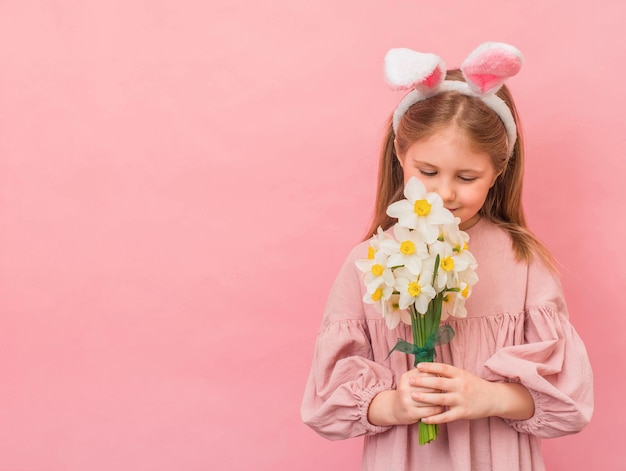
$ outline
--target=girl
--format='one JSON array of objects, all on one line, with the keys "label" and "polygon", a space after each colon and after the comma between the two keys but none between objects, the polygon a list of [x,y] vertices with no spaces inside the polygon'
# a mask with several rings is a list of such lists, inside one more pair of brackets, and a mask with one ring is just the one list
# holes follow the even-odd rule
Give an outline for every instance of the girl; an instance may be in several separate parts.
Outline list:
[{"label": "girl", "polygon": [[[450,343],[436,347],[436,360],[413,368],[411,356],[398,353],[388,354],[399,337],[411,340],[411,327],[404,324],[389,330],[384,318],[362,300],[366,289],[354,260],[367,258],[368,241],[354,247],[338,276],[329,297],[301,409],[303,420],[321,435],[332,440],[365,435],[362,470],[544,470],[539,440],[578,432],[589,422],[593,407],[592,374],[585,347],[570,322],[560,283],[549,252],[526,227],[521,200],[524,153],[513,99],[502,82],[520,69],[523,57],[514,47],[500,43],[486,43],[477,48],[457,71],[447,71],[438,56],[394,49],[386,57],[386,79],[393,88],[414,87],[394,111],[382,149],[375,216],[369,235],[380,225],[387,230],[396,222],[385,214],[389,204],[402,198],[403,187],[412,176],[420,180],[429,192],[437,192],[471,238],[468,246],[478,263],[479,280],[466,304],[467,318],[447,318],[457,335]],[[418,446],[417,421],[441,425],[438,437],[429,444]]]}]

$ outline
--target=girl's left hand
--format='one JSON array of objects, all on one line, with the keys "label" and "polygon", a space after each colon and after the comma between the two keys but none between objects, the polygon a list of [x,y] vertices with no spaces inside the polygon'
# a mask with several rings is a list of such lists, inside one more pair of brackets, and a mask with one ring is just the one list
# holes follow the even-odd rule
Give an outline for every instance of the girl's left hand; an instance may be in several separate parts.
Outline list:
[{"label": "girl's left hand", "polygon": [[422,419],[423,423],[440,424],[462,419],[475,419],[493,416],[519,420],[530,418],[534,412],[534,402],[528,390],[520,384],[514,383],[502,383],[490,382],[481,378],[474,374],[447,364],[425,362],[418,364],[417,370],[437,376],[417,376],[410,379],[410,386],[426,388],[442,391],[438,393],[426,392],[415,392],[411,395],[414,400],[435,405],[443,406],[447,409],[442,413]]}]

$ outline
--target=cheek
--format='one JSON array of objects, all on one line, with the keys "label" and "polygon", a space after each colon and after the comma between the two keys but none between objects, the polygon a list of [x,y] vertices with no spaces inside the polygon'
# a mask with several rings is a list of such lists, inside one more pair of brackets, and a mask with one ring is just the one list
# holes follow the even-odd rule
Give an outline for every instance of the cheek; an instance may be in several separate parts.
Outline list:
[{"label": "cheek", "polygon": [[472,201],[474,205],[478,207],[482,207],[486,199],[489,189],[489,188],[490,187],[486,186],[478,190],[467,196]]}]

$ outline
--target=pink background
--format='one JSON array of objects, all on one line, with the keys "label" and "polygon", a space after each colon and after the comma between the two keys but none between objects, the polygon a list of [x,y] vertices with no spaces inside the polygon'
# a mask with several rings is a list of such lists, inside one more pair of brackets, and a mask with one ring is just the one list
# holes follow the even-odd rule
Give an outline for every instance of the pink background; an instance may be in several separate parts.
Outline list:
[{"label": "pink background", "polygon": [[361,439],[328,443],[300,423],[299,405],[327,292],[349,248],[364,235],[373,204],[377,154],[384,120],[401,95],[385,88],[381,71],[383,54],[393,46],[439,52],[449,65],[458,65],[478,42],[495,39],[517,44],[528,60],[520,75],[510,82],[523,118],[528,155],[525,201],[532,226],[562,262],[562,276],[574,323],[586,342],[595,372],[596,412],[590,426],[579,435],[544,442],[549,469],[625,469],[624,345],[626,341],[624,229],[625,69],[625,2],[519,1],[310,1],[236,2],[221,0],[1,0],[0,11],[0,470],[333,470],[358,468]]}]

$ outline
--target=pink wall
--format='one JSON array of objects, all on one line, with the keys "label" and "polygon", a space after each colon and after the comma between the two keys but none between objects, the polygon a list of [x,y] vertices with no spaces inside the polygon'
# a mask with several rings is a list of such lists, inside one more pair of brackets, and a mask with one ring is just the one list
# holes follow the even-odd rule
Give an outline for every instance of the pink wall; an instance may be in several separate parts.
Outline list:
[{"label": "pink wall", "polygon": [[348,249],[363,235],[370,213],[382,122],[401,95],[388,91],[382,80],[381,60],[388,47],[405,46],[438,52],[454,66],[480,41],[495,39],[515,43],[528,59],[520,76],[511,81],[523,119],[528,148],[527,207],[532,225],[563,262],[562,272],[573,321],[586,341],[595,371],[597,406],[592,424],[580,435],[546,442],[545,453],[551,469],[621,469],[626,460],[619,434],[626,424],[622,357],[626,323],[623,203],[625,164],[624,89],[614,85],[624,74],[624,2],[519,1],[427,2],[351,0],[337,2],[283,1],[259,2],[151,0],[5,0],[0,5],[0,470],[196,470],[357,469],[361,441],[327,442],[299,423],[299,404],[327,291]]}]

